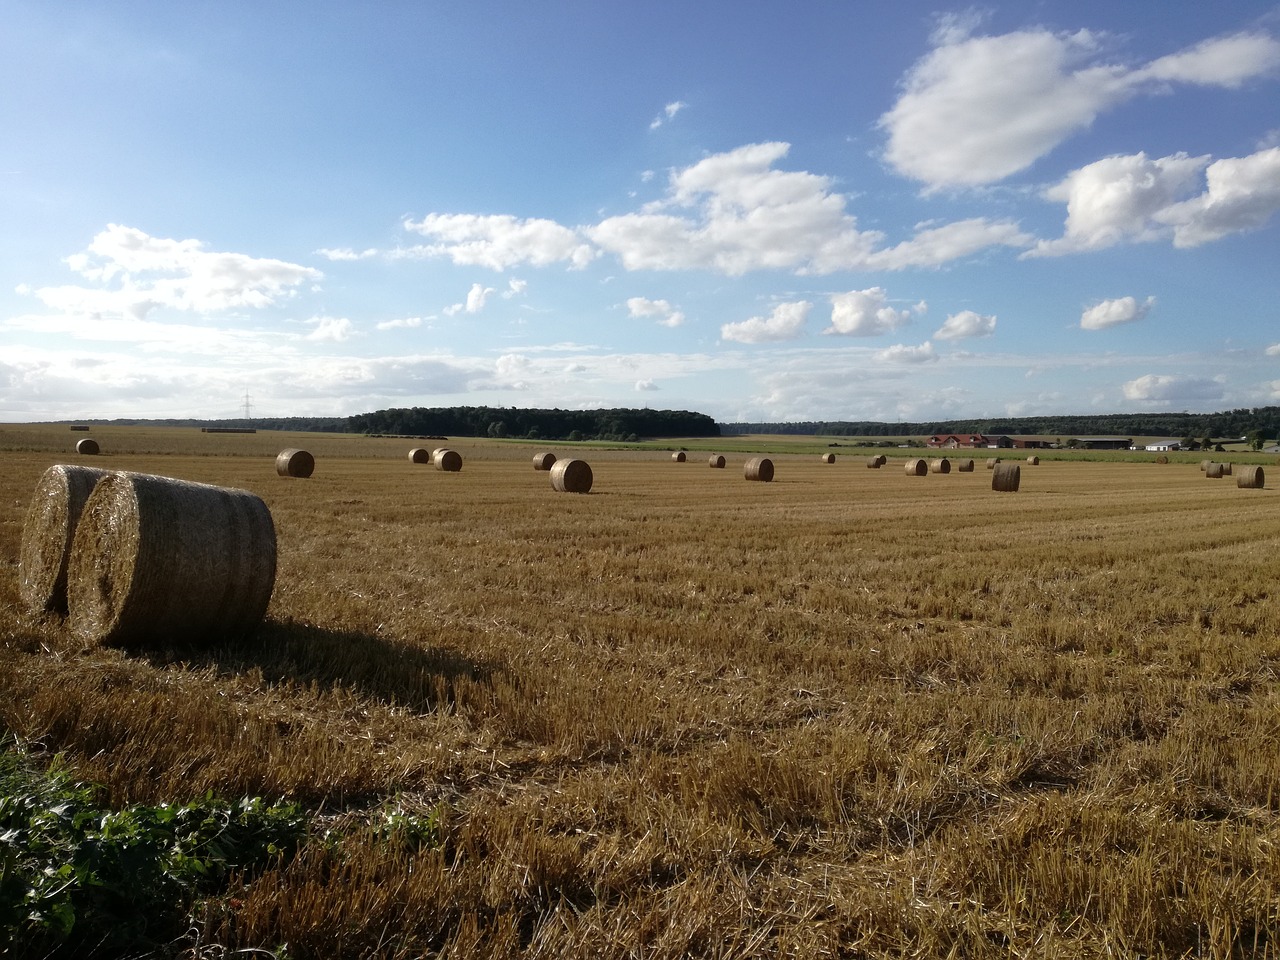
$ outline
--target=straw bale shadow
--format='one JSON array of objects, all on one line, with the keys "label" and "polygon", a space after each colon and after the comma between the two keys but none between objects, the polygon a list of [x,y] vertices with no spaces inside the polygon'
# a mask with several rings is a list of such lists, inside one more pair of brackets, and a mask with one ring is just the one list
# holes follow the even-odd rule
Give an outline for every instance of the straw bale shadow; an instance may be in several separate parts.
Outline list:
[{"label": "straw bale shadow", "polygon": [[246,674],[257,670],[265,683],[315,685],[324,690],[348,687],[379,701],[421,712],[430,712],[485,698],[500,667],[473,660],[448,650],[429,648],[355,631],[336,630],[298,622],[268,620],[250,637],[202,647],[178,647],[145,653],[152,664],[159,667],[181,662],[193,668],[213,667],[221,675]]}]

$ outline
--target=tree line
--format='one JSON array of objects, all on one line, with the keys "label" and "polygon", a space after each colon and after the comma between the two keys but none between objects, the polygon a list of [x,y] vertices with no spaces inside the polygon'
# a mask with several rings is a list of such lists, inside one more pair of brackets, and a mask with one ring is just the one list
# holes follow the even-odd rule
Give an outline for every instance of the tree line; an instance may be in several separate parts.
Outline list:
[{"label": "tree line", "polygon": [[463,436],[557,440],[585,440],[632,441],[655,437],[716,437],[721,431],[713,418],[696,412],[646,409],[611,409],[587,410],[497,408],[496,407],[392,408],[347,417],[349,429],[355,433],[421,436]]}]

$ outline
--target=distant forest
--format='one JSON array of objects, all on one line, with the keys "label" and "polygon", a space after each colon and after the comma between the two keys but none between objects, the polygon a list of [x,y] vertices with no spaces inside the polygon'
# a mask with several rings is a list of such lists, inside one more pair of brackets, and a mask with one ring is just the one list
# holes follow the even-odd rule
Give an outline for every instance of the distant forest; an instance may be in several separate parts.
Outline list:
[{"label": "distant forest", "polygon": [[1208,414],[1170,413],[1024,417],[889,423],[876,421],[818,421],[775,423],[724,423],[719,426],[724,435],[759,434],[785,434],[869,437],[927,437],[934,434],[967,433],[991,435],[1067,437],[1103,436],[1193,438],[1237,438],[1255,434],[1270,439],[1280,436],[1280,406],[1253,407]]},{"label": "distant forest", "polygon": [[556,440],[584,440],[633,441],[654,437],[715,437],[720,435],[720,428],[713,419],[703,414],[686,411],[639,409],[567,410],[476,407],[427,408],[389,409],[352,416],[348,420],[350,431],[368,434],[451,436],[480,436]]}]

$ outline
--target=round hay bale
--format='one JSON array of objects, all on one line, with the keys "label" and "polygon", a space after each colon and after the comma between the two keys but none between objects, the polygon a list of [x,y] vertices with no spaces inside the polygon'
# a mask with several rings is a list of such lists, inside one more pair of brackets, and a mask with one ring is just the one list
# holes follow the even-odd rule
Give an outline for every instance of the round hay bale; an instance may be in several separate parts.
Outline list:
[{"label": "round hay bale", "polygon": [[1230,461],[1221,463],[1222,469],[1222,476],[1232,476],[1233,472],[1233,465]]},{"label": "round hay bale", "polygon": [[314,458],[309,452],[299,449],[285,449],[278,454],[276,460],[276,471],[280,477],[308,478],[313,474],[315,463]]},{"label": "round hay bale", "polygon": [[550,452],[541,452],[533,456],[533,467],[535,471],[546,471],[550,470],[557,460],[556,456]]},{"label": "round hay bale", "polygon": [[33,613],[52,611],[66,613],[67,567],[75,531],[86,501],[97,483],[109,471],[72,465],[54,465],[46,470],[37,483],[31,499],[23,528],[19,560],[19,589],[22,602]]},{"label": "round hay bale", "polygon": [[1200,471],[1205,472],[1209,464],[1213,462],[1212,460],[1202,460],[1200,463]]},{"label": "round hay bale", "polygon": [[821,462],[828,464],[835,464],[835,455],[832,453],[826,453],[821,456]]},{"label": "round hay bale", "polygon": [[722,469],[726,467],[726,458],[722,455],[711,455],[709,458],[708,463],[711,468]]},{"label": "round hay bale", "polygon": [[931,473],[948,474],[951,472],[951,462],[946,458],[940,458],[932,461],[929,468]]},{"label": "round hay bale", "polygon": [[1165,455],[1161,455],[1155,458],[1155,463],[1160,464],[1169,464],[1169,458]]},{"label": "round hay bale", "polygon": [[550,472],[551,487],[558,492],[579,493],[585,494],[589,492],[593,483],[593,474],[590,465],[585,461],[578,459],[560,459],[552,466]]},{"label": "round hay bale", "polygon": [[423,464],[431,462],[431,457],[429,452],[424,448],[412,448],[408,455],[410,462],[416,464]]},{"label": "round hay bale", "polygon": [[870,469],[878,469],[883,465],[884,459],[881,455],[866,457],[866,467]]},{"label": "round hay bale", "polygon": [[1205,468],[1205,474],[1206,478],[1213,478],[1215,479],[1224,477],[1224,464],[1216,462],[1209,462]]},{"label": "round hay bale", "polygon": [[462,456],[456,451],[445,448],[438,448],[434,454],[432,460],[437,469],[446,472],[459,472],[462,468]]},{"label": "round hay bale", "polygon": [[1002,492],[1016,492],[1020,485],[1020,466],[1016,463],[1000,463],[993,468],[992,490]]},{"label": "round hay bale", "polygon": [[758,456],[747,461],[744,467],[744,478],[751,481],[770,482],[774,479],[774,465],[771,459]]},{"label": "round hay bale", "polygon": [[1030,465],[1039,465],[1040,461],[1038,456],[1033,455],[1027,458],[1027,463]]},{"label": "round hay bale", "polygon": [[100,453],[100,446],[93,438],[83,438],[77,441],[75,449],[78,454],[83,455],[96,455]]},{"label": "round hay bale", "polygon": [[686,453],[683,451],[677,451],[672,453],[671,458],[673,462],[682,463],[686,462]]},{"label": "round hay bale", "polygon": [[975,462],[972,458],[956,461],[955,468],[958,472],[974,472],[975,466]]},{"label": "round hay bale", "polygon": [[925,476],[928,472],[928,465],[925,460],[917,458],[912,458],[907,460],[904,466],[905,475],[910,476]]},{"label": "round hay bale", "polygon": [[68,626],[80,638],[91,643],[134,645],[169,644],[175,641],[217,641],[251,632],[262,621],[272,592],[276,569],[276,535],[270,512],[260,497],[246,491],[135,473],[111,473],[99,480],[83,509],[73,543],[67,578]]},{"label": "round hay bale", "polygon": [[1002,461],[997,457],[987,459],[986,464],[986,469],[992,470]]},{"label": "round hay bale", "polygon": [[1263,467],[1254,465],[1243,466],[1236,476],[1237,488],[1262,489],[1264,485],[1264,472]]}]

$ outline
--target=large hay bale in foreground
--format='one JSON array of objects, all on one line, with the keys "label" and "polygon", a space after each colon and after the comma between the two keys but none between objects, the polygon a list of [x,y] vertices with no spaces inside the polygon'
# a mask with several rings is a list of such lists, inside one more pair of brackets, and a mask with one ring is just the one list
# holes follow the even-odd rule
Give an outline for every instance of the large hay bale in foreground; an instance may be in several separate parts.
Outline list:
[{"label": "large hay bale in foreground", "polygon": [[533,460],[533,467],[535,471],[549,471],[557,460],[556,456],[550,452],[541,452],[534,455]]},{"label": "large hay bale in foreground", "polygon": [[1242,467],[1236,476],[1237,488],[1262,489],[1264,485],[1264,471],[1262,466],[1251,465]]},{"label": "large hay bale in foreground", "polygon": [[579,493],[585,494],[589,492],[593,483],[593,474],[590,465],[585,461],[578,459],[560,459],[552,466],[550,472],[551,487],[558,492]]},{"label": "large hay bale in foreground", "polygon": [[1017,492],[1020,485],[1020,466],[1016,463],[999,463],[993,469],[992,490],[1002,492]]},{"label": "large hay bale in foreground", "polygon": [[77,441],[75,449],[77,453],[83,455],[96,455],[100,453],[100,446],[93,438],[84,438]]},{"label": "large hay bale in foreground", "polygon": [[431,462],[431,456],[429,451],[424,448],[414,448],[409,451],[408,457],[411,463],[418,464],[425,464]]},{"label": "large hay bale in foreground", "polygon": [[929,466],[930,472],[940,474],[949,474],[951,471],[951,462],[946,458],[940,458],[932,461]]},{"label": "large hay bale in foreground", "polygon": [[99,480],[83,509],[72,546],[67,581],[68,624],[75,635],[88,642],[137,646],[192,641],[217,641],[250,633],[262,621],[272,592],[276,568],[276,535],[270,512],[260,497],[246,491],[136,473],[111,473]]},{"label": "large hay bale in foreground", "polygon": [[98,481],[109,472],[100,469],[61,464],[49,467],[39,479],[32,495],[23,528],[19,561],[19,589],[22,602],[31,612],[66,611],[66,589],[68,560],[76,528],[85,504]]},{"label": "large hay bale in foreground", "polygon": [[1224,464],[1217,462],[1209,462],[1205,468],[1205,474],[1206,478],[1213,478],[1215,479],[1224,477]]},{"label": "large hay bale in foreground", "polygon": [[682,463],[686,462],[687,457],[685,451],[677,451],[672,453],[671,458],[673,462]]},{"label": "large hay bale in foreground", "polygon": [[972,459],[964,459],[956,462],[955,469],[959,472],[974,472],[975,466],[975,461]]},{"label": "large hay bale in foreground", "polygon": [[438,448],[433,455],[432,461],[436,469],[447,472],[459,472],[462,468],[462,457],[457,451],[445,448]]},{"label": "large hay bale in foreground", "polygon": [[303,478],[308,478],[313,474],[315,465],[314,457],[307,451],[299,449],[285,449],[278,454],[276,460],[276,472],[280,477]]},{"label": "large hay bale in foreground", "polygon": [[828,464],[835,464],[835,455],[832,453],[826,453],[821,456],[821,462]]},{"label": "large hay bale in foreground", "polygon": [[726,458],[722,455],[716,455],[714,454],[709,457],[708,463],[710,468],[723,469],[726,465]]},{"label": "large hay bale in foreground", "polygon": [[774,477],[774,465],[771,459],[758,456],[747,461],[744,467],[744,478],[751,481],[771,482]]},{"label": "large hay bale in foreground", "polygon": [[904,466],[904,473],[908,476],[925,476],[928,472],[928,465],[925,460],[917,458],[912,458],[907,460]]}]

